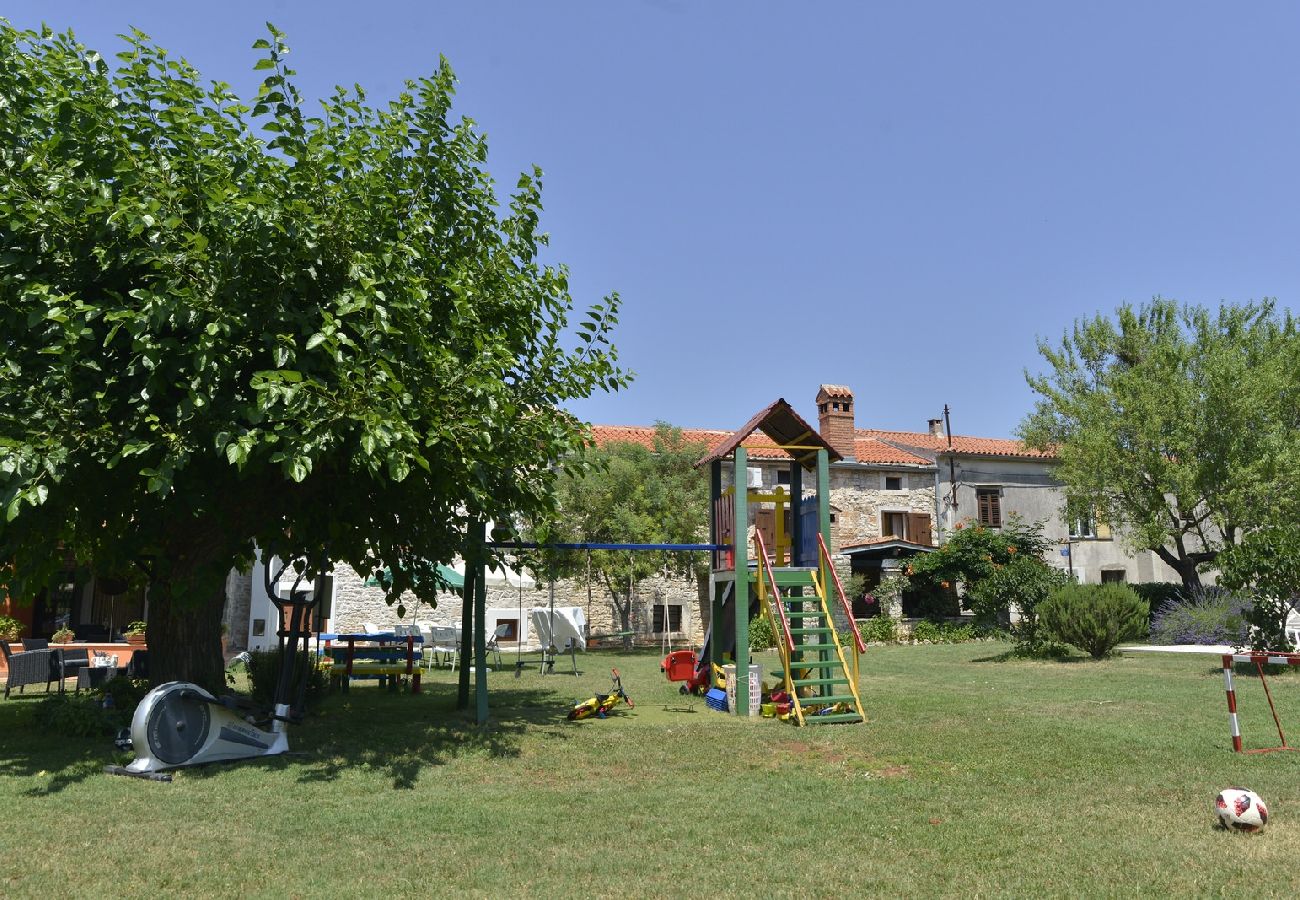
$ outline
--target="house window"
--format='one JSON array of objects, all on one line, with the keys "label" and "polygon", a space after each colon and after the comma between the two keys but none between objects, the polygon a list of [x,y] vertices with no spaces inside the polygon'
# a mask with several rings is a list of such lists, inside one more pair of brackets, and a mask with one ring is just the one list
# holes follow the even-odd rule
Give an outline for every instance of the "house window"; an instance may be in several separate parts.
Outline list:
[{"label": "house window", "polygon": [[902,476],[884,476],[884,490],[889,491],[899,491],[903,490]]},{"label": "house window", "polygon": [[1070,520],[1069,531],[1070,537],[1075,538],[1092,538],[1096,537],[1095,517],[1090,513],[1084,513],[1075,516]]},{"label": "house window", "polygon": [[777,478],[776,480],[778,485],[785,485],[787,486],[791,484],[791,470],[783,468],[777,471]]},{"label": "house window", "polygon": [[981,526],[1000,528],[1002,523],[1000,504],[1000,490],[996,488],[990,489],[977,489],[977,503],[978,521]]},{"label": "house window", "polygon": [[903,541],[907,538],[906,527],[907,516],[905,512],[897,512],[881,511],[881,537],[893,537]]},{"label": "house window", "polygon": [[1101,584],[1116,583],[1124,583],[1126,580],[1126,572],[1123,570],[1103,570],[1101,573]]},{"label": "house window", "polygon": [[[679,633],[682,629],[682,604],[654,604],[653,609],[653,632],[662,633],[666,630]],[[665,622],[669,628],[665,629]]]}]

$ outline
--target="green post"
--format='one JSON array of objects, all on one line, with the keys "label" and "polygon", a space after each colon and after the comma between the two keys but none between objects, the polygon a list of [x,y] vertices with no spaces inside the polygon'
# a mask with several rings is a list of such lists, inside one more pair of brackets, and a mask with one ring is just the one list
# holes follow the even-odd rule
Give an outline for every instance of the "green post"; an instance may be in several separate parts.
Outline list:
[{"label": "green post", "polygon": [[819,529],[826,544],[828,551],[832,548],[832,543],[830,515],[830,500],[831,494],[829,472],[829,460],[827,451],[823,448],[817,451],[817,487],[819,518]]},{"label": "green post", "polygon": [[[832,547],[830,512],[830,500],[831,496],[828,452],[824,448],[817,451],[817,487],[819,518],[819,530],[829,553]],[[830,570],[831,562],[828,557],[825,561],[825,568],[821,568],[820,574],[828,610],[829,608],[832,576]],[[820,659],[824,663],[830,658],[830,651],[823,649],[819,654]],[[832,689],[829,685],[821,685],[818,693],[825,695]],[[821,627],[829,627],[829,622],[820,622]],[[818,555],[820,561],[820,551]]]},{"label": "green post", "polygon": [[476,703],[476,717],[478,724],[483,725],[487,721],[489,709],[488,702],[486,639],[485,633],[486,585],[486,549],[482,544],[486,526],[478,522],[474,527],[480,548],[475,567],[477,576],[474,593],[474,630]]},{"label": "green post", "polygon": [[748,674],[749,662],[748,627],[750,584],[748,557],[749,546],[747,538],[748,522],[747,495],[747,450],[738,446],[734,452],[734,469],[735,521],[733,530],[735,549],[735,647],[734,660],[736,667],[736,711],[747,716],[749,707],[749,681]]},{"label": "green post", "polygon": [[482,575],[478,562],[479,542],[475,538],[473,525],[468,531],[463,556],[465,564],[465,578],[462,590],[462,616],[461,645],[458,652],[460,667],[458,674],[457,709],[466,710],[469,705],[469,667],[465,663],[465,639],[473,633],[473,611],[476,586]]}]

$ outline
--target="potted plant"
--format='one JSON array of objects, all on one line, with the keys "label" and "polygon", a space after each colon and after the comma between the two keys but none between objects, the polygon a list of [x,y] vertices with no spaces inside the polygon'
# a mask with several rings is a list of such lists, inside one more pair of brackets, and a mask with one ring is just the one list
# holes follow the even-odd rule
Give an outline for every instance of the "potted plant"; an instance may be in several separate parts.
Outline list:
[{"label": "potted plant", "polygon": [[146,645],[147,624],[143,621],[135,621],[128,624],[124,632],[127,643],[138,646]]},{"label": "potted plant", "polygon": [[73,630],[64,625],[54,632],[50,642],[57,644],[67,644],[72,642],[75,637]]},{"label": "potted plant", "polygon": [[0,641],[4,641],[10,643],[17,642],[22,631],[23,625],[20,621],[12,617],[6,616],[0,616]]}]

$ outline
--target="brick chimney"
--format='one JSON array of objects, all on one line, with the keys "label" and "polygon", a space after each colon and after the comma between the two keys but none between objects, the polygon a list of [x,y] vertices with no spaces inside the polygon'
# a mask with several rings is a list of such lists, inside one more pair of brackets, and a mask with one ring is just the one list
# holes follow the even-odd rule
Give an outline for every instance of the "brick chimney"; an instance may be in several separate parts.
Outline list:
[{"label": "brick chimney", "polygon": [[847,460],[856,460],[854,431],[853,392],[847,386],[826,384],[821,384],[816,399],[818,413],[819,429],[821,436]]},{"label": "brick chimney", "polygon": [[943,420],[939,418],[932,418],[928,420],[928,432],[931,436],[942,437],[944,436]]}]

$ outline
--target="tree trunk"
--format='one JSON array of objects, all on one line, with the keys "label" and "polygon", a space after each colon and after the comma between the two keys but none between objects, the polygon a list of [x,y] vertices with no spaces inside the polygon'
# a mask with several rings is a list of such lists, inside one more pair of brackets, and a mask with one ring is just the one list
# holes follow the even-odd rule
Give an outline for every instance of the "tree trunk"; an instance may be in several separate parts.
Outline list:
[{"label": "tree trunk", "polygon": [[151,682],[156,685],[171,681],[185,681],[194,683],[217,695],[225,688],[224,663],[221,653],[221,622],[225,599],[225,578],[199,587],[199,597],[173,597],[171,583],[156,580],[150,587],[147,625],[148,667]]},{"label": "tree trunk", "polygon": [[622,639],[624,649],[629,650],[633,649],[634,636],[631,632],[631,620],[633,595],[629,594],[624,599],[620,600],[617,593],[613,593],[615,602],[620,618],[620,630],[624,633]]}]

